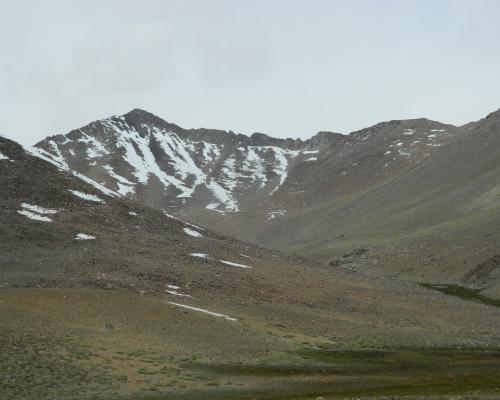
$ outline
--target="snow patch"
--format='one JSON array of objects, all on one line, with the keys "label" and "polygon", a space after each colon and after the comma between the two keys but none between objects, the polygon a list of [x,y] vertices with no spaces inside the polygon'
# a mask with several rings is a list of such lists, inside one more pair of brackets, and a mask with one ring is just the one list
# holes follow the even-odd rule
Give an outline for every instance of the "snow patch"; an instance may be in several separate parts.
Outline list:
[{"label": "snow patch", "polygon": [[190,236],[197,238],[204,236],[200,233],[194,230],[187,227],[186,226],[183,230],[184,232]]},{"label": "snow patch", "polygon": [[220,262],[225,264],[228,265],[241,268],[249,269],[253,268],[253,267],[242,264],[232,262],[228,261],[220,260]]},{"label": "snow patch", "polygon": [[287,211],[285,210],[273,210],[268,212],[268,217],[266,221],[266,222],[279,216],[281,216],[285,215]]},{"label": "snow patch", "polygon": [[223,318],[230,321],[237,321],[237,319],[226,315],[214,312],[204,309],[190,306],[182,304],[170,302],[167,303],[175,306],[187,309],[204,313],[212,316],[219,317]]},{"label": "snow patch", "polygon": [[190,253],[191,256],[200,258],[211,259],[207,254],[203,253]]},{"label": "snow patch", "polygon": [[52,222],[52,219],[49,218],[26,210],[21,210],[23,211],[16,211],[20,214],[25,216],[30,219],[43,222]]},{"label": "snow patch", "polygon": [[303,154],[315,154],[319,153],[319,150],[305,150],[307,151],[302,151]]},{"label": "snow patch", "polygon": [[181,293],[174,290],[165,290],[166,293],[177,296],[181,297],[185,297],[192,298],[192,296],[187,294]]},{"label": "snow patch", "polygon": [[240,253],[239,255],[243,257],[245,257],[253,260],[253,257],[252,257],[248,255],[242,254]]},{"label": "snow patch", "polygon": [[167,284],[167,286],[166,284],[167,288],[175,290],[181,289],[180,288],[179,286]]},{"label": "snow patch", "polygon": [[78,233],[75,237],[76,240],[93,240],[97,238],[94,236],[82,233]]},{"label": "snow patch", "polygon": [[[250,174],[250,178],[255,182],[260,182],[260,186],[261,188],[265,186],[268,180],[266,173],[266,166],[263,158],[259,157],[255,147],[249,147],[244,161],[242,170]],[[245,149],[241,148],[238,150],[242,151]],[[243,177],[248,178],[248,175]]]},{"label": "snow patch", "polygon": [[208,260],[214,260],[224,264],[236,267],[248,269],[254,268],[253,267],[242,264],[232,262],[223,260],[216,260],[213,258],[204,253],[190,253],[191,256],[201,258]]},{"label": "snow patch", "polygon": [[[226,211],[234,212],[238,212],[239,210],[238,206],[230,191],[223,187],[219,183],[212,179],[205,184],[212,192],[216,198],[221,202],[224,207]],[[214,204],[216,203],[211,203]]]},{"label": "snow patch", "polygon": [[58,210],[45,208],[39,206],[33,205],[26,203],[22,203],[21,206],[22,208],[35,213],[39,214],[48,215],[55,214],[59,211]]},{"label": "snow patch", "polygon": [[115,173],[112,167],[108,165],[104,165],[103,168],[107,171],[109,175],[117,181],[118,190],[117,191],[120,195],[125,196],[134,193],[135,189],[135,183],[130,181],[124,177]]},{"label": "snow patch", "polygon": [[279,183],[268,195],[273,195],[285,181],[288,175],[288,160],[286,156],[288,156],[292,158],[296,157],[299,153],[299,151],[295,151],[282,149],[278,147],[269,146],[264,147],[270,149],[274,152],[274,157],[277,164],[273,170],[275,174],[279,176]]},{"label": "snow patch", "polygon": [[58,211],[54,209],[43,208],[39,206],[26,203],[22,203],[21,206],[22,210],[16,211],[20,214],[28,218],[36,221],[47,222],[52,222],[53,220],[45,215],[55,215]]},{"label": "snow patch", "polygon": [[76,141],[87,144],[86,149],[87,156],[91,159],[101,157],[105,155],[109,155],[110,153],[102,143],[96,139],[88,135],[80,130],[82,137]]},{"label": "snow patch", "polygon": [[73,175],[88,183],[101,192],[106,195],[110,197],[118,197],[121,195],[120,194],[107,188],[99,183],[88,177],[75,171],[70,171]]},{"label": "snow patch", "polygon": [[307,162],[310,161],[316,161],[319,159],[316,157],[311,157],[305,160],[303,160]]},{"label": "snow patch", "polygon": [[84,200],[89,201],[100,203],[104,203],[104,201],[97,196],[83,192],[75,190],[69,190],[72,194],[79,198]]},{"label": "snow patch", "polygon": [[209,210],[214,211],[219,213],[224,214],[225,212],[218,209],[218,207],[222,204],[218,203],[209,203],[205,208]]},{"label": "snow patch", "polygon": [[204,161],[206,164],[216,159],[220,156],[220,150],[218,145],[212,143],[208,143],[203,141],[204,142],[200,142],[203,146],[203,153]]},{"label": "snow patch", "polygon": [[10,160],[10,158],[6,156],[1,152],[0,153],[0,161],[3,160]]},{"label": "snow patch", "polygon": [[[206,176],[204,172],[199,168],[186,150],[186,146],[176,133],[167,133],[154,128],[153,133],[154,137],[159,141],[162,148],[169,157],[170,163],[181,179],[185,179],[192,176],[194,180],[191,187],[187,187],[181,180],[179,185],[176,186],[182,193],[176,196],[180,198],[191,197],[197,186],[205,182]],[[173,181],[174,185],[179,182]]]},{"label": "snow patch", "polygon": [[163,213],[166,217],[177,220],[178,221],[184,223],[184,224],[195,228],[200,230],[204,231],[204,229],[200,227],[189,222],[183,220],[173,215],[169,214],[165,211],[163,211]]}]

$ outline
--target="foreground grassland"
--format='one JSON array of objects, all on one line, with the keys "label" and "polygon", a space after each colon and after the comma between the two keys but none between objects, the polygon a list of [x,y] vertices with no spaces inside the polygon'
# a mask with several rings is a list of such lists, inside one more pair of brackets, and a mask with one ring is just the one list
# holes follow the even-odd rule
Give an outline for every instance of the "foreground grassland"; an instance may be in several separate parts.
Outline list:
[{"label": "foreground grassland", "polygon": [[500,393],[500,350],[456,347],[426,348],[375,343],[357,338],[294,333],[277,324],[246,318],[234,322],[172,307],[163,298],[133,295],[126,291],[32,289],[0,292],[0,399],[128,399],[132,400],[159,399],[299,399],[389,396],[491,395]]}]

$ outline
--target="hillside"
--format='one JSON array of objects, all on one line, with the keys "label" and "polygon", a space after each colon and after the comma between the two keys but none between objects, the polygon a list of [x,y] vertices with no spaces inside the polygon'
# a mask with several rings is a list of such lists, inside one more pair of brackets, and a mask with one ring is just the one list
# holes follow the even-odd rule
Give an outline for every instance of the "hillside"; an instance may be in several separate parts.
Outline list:
[{"label": "hillside", "polygon": [[[500,216],[498,205],[499,184],[500,112],[496,111],[478,122],[463,127],[449,143],[423,162],[385,183],[374,187],[346,202],[333,199],[316,208],[305,210],[302,215],[287,223],[287,228],[294,234],[278,236],[278,247],[328,260],[336,259],[343,265],[377,274],[409,278],[417,281],[452,282],[467,282],[464,277],[484,262],[498,254],[499,239],[497,227]],[[491,280],[484,276],[482,288],[491,295],[500,296],[495,270],[491,270]],[[341,257],[355,248],[367,249],[361,257]],[[289,229],[298,226],[302,229]]]}]

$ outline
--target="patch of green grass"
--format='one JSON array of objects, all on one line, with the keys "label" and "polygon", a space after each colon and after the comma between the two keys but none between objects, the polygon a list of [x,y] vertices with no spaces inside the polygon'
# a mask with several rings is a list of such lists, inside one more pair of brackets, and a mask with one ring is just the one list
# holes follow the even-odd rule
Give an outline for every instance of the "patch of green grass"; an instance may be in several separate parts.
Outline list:
[{"label": "patch of green grass", "polygon": [[[192,363],[183,367],[212,373],[218,376],[231,376],[231,382],[240,383],[244,381],[246,388],[220,388],[216,391],[203,391],[192,393],[188,396],[178,393],[168,397],[168,399],[227,399],[236,400],[253,399],[264,400],[309,399],[313,396],[324,396],[328,398],[334,398],[366,396],[434,396],[500,393],[500,350],[490,351],[474,349],[442,348],[425,349],[403,348],[395,350],[337,351],[313,348],[300,350],[299,354],[307,360],[301,364],[210,364]],[[210,381],[209,387],[216,384]]]}]

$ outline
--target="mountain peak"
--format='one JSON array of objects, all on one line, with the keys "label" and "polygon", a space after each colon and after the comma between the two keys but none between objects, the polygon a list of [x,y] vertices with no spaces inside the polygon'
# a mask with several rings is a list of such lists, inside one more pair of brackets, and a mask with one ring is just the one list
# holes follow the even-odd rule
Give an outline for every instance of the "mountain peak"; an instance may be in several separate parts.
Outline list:
[{"label": "mountain peak", "polygon": [[133,126],[137,129],[139,129],[141,125],[155,126],[161,129],[163,129],[177,133],[184,133],[186,130],[177,125],[170,123],[159,117],[154,114],[139,108],[135,108],[130,111],[122,116],[126,121],[128,123]]},{"label": "mountain peak", "polygon": [[155,115],[145,110],[139,108],[135,108],[122,116],[126,117],[143,116],[156,117]]}]

